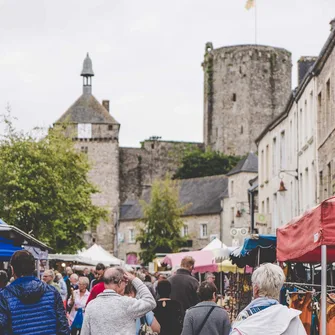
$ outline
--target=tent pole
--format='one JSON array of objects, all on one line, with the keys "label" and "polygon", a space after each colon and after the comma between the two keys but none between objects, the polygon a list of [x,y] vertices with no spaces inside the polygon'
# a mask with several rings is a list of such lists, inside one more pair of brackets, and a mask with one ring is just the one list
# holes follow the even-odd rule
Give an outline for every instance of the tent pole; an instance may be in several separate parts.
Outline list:
[{"label": "tent pole", "polygon": [[258,250],[257,265],[258,266],[260,266],[260,256],[261,250],[260,252],[261,248],[259,246]]},{"label": "tent pole", "polygon": [[40,272],[40,259],[37,259],[36,263],[37,277],[39,279],[41,279]]},{"label": "tent pole", "polygon": [[222,270],[220,273],[220,307],[223,307],[223,305],[222,298],[223,300],[222,294],[223,296],[222,287],[222,276],[223,278],[222,274]]},{"label": "tent pole", "polygon": [[220,273],[220,293],[222,297],[222,270]]},{"label": "tent pole", "polygon": [[310,263],[310,267],[311,279],[311,283],[314,284],[314,276],[315,276],[314,272],[314,268],[312,263]]},{"label": "tent pole", "polygon": [[330,275],[330,285],[333,286],[334,279],[333,276],[333,263],[330,263],[330,270],[331,268]]},{"label": "tent pole", "polygon": [[326,313],[327,293],[327,246],[325,245],[321,245],[321,333],[322,335],[326,335],[327,333],[326,326],[327,322],[326,317]]}]

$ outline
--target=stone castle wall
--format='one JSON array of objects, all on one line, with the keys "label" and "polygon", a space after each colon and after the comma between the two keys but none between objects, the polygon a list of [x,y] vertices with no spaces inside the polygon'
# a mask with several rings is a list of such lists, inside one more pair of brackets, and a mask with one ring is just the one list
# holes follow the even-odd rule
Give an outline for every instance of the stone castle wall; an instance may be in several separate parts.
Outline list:
[{"label": "stone castle wall", "polygon": [[167,173],[173,175],[177,168],[179,167],[181,158],[185,151],[197,147],[203,149],[203,144],[199,143],[165,141],[153,140],[147,140],[142,143],[142,148],[120,148],[120,203],[123,203],[126,199],[135,198],[139,198],[144,188],[150,186],[155,179],[163,179]]},{"label": "stone castle wall", "polygon": [[207,43],[205,58],[203,63],[204,73],[204,143],[213,149],[227,154],[244,155],[251,151],[256,151],[255,139],[262,132],[266,125],[283,111],[291,90],[291,54],[287,50],[268,46],[248,45],[225,47],[214,50],[211,43]]},{"label": "stone castle wall", "polygon": [[92,167],[89,173],[89,178],[92,183],[97,186],[100,192],[92,195],[93,204],[104,208],[109,211],[108,217],[108,221],[101,221],[98,226],[90,231],[85,233],[84,240],[88,246],[94,243],[102,245],[106,250],[113,251],[114,245],[114,230],[116,215],[119,209],[119,150],[118,141],[114,140],[105,140],[101,139],[93,141],[87,140],[76,141],[75,146],[78,150],[87,153],[89,161]]}]

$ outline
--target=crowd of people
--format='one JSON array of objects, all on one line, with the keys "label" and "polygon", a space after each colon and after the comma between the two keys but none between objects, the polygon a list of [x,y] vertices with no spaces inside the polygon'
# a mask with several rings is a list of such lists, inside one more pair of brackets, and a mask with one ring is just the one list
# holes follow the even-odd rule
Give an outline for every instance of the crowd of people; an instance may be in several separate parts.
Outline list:
[{"label": "crowd of people", "polygon": [[112,335],[116,334],[131,335],[159,334],[164,335],[203,335],[207,334],[222,335],[245,335],[268,334],[302,335],[307,334],[298,316],[300,312],[282,305],[278,301],[281,288],[286,278],[280,266],[265,263],[253,272],[252,279],[254,299],[238,316],[231,325],[228,314],[217,302],[218,294],[214,274],[207,273],[204,281],[200,283],[192,274],[195,262],[191,256],[184,257],[178,270],[168,278],[163,274],[150,275],[147,271],[127,271],[121,267],[106,267],[102,264],[98,264],[93,273],[86,269],[79,276],[68,266],[63,275],[52,270],[46,270],[41,280],[35,277],[35,259],[27,250],[14,252],[10,262],[13,279],[9,285],[6,271],[0,271],[0,335],[10,334],[17,335]]}]

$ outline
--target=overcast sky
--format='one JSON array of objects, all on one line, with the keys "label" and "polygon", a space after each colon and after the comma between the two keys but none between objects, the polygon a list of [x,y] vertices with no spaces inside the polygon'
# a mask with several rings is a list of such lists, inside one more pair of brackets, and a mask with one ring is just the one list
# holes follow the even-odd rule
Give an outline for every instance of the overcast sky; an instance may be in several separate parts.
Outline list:
[{"label": "overcast sky", "polygon": [[[36,126],[48,127],[82,94],[82,80],[80,74],[86,53],[90,53],[95,74],[93,81],[93,94],[98,100],[109,99],[112,114],[121,125],[120,142],[121,146],[138,146],[140,141],[154,135],[161,136],[165,140],[202,141],[203,105],[203,74],[201,66],[206,42],[211,40],[216,48],[229,45],[254,43],[254,8],[248,11],[244,8],[246,0],[62,0],[54,1],[44,0],[0,0],[0,113],[9,103],[13,115],[18,118],[17,127],[28,130]],[[296,83],[296,62],[301,55],[318,55],[329,34],[329,21],[335,17],[335,0],[257,0],[258,43],[285,48],[292,52],[293,68],[293,83]]]}]

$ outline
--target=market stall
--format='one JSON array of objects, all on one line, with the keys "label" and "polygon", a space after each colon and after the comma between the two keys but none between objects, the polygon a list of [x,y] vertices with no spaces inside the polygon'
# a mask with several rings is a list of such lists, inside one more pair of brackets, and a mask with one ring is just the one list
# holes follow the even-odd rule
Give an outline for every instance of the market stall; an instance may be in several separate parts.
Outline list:
[{"label": "market stall", "polygon": [[90,259],[94,262],[98,263],[102,263],[106,265],[106,266],[117,265],[121,265],[122,261],[114,256],[99,245],[97,244],[93,244],[90,248],[86,250],[79,253],[78,256],[88,259]]},{"label": "market stall", "polygon": [[191,256],[195,259],[195,263],[194,272],[202,273],[207,272],[217,272],[218,266],[214,261],[214,256],[213,252],[209,250],[204,250],[206,251],[200,250],[202,251],[194,251],[177,253],[171,254],[167,254],[164,258],[161,263],[168,265],[172,269],[179,267],[183,258],[187,256]]},{"label": "market stall", "polygon": [[327,304],[327,262],[335,262],[335,197],[331,197],[316,207],[308,211],[301,216],[294,219],[283,227],[277,229],[277,259],[281,262],[321,263],[321,335],[327,335],[327,329],[326,311]]},{"label": "market stall", "polygon": [[15,251],[22,250],[23,248],[19,246],[15,246],[13,242],[10,240],[6,238],[0,237],[0,262],[5,262],[9,261],[11,257]]},{"label": "market stall", "polygon": [[258,266],[260,264],[268,262],[272,263],[276,261],[276,235],[253,235],[253,236],[244,240],[243,246],[235,250],[230,253],[230,258],[233,264],[236,264],[238,267],[243,268],[247,266],[254,267]]},{"label": "market stall", "polygon": [[39,277],[41,266],[41,262],[48,260],[48,253],[51,249],[47,245],[28,234],[16,227],[8,225],[4,221],[0,219],[0,262],[8,262],[15,251],[25,249],[32,253],[36,261],[37,273]]},{"label": "market stall", "polygon": [[95,244],[91,246],[91,247],[76,254],[49,254],[49,260],[57,260],[59,261],[75,263],[89,265],[97,265],[98,263],[102,263],[106,266],[112,266],[121,265],[122,261],[111,254],[99,245]]}]

